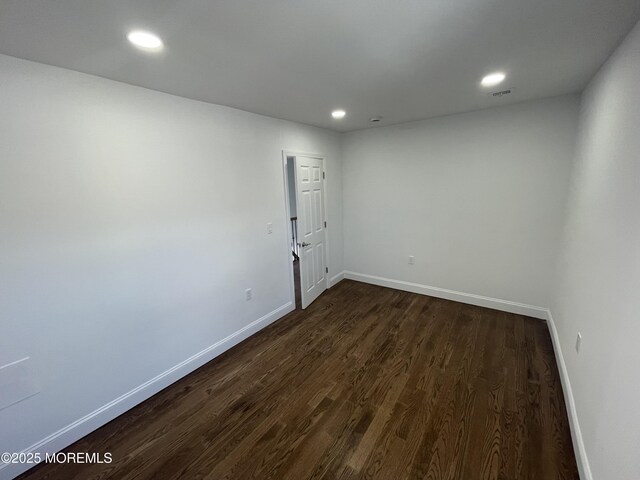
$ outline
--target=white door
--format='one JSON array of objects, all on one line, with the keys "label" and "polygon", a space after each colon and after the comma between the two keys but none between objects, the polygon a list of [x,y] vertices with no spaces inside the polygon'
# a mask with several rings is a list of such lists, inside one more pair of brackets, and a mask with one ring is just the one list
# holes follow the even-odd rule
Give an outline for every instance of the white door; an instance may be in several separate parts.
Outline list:
[{"label": "white door", "polygon": [[324,203],[323,159],[303,156],[296,156],[294,160],[296,168],[296,196],[298,223],[298,238],[300,265],[301,297],[303,309],[313,302],[326,288],[326,249]]}]

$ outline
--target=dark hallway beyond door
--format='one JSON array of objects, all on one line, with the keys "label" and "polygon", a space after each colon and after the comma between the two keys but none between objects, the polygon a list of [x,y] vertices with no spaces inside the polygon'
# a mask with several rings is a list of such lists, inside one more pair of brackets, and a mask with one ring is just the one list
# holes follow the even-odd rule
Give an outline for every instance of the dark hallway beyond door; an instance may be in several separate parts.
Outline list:
[{"label": "dark hallway beyond door", "polygon": [[294,281],[295,301],[295,305],[296,309],[302,309],[301,294],[300,271],[299,259],[293,260]]}]

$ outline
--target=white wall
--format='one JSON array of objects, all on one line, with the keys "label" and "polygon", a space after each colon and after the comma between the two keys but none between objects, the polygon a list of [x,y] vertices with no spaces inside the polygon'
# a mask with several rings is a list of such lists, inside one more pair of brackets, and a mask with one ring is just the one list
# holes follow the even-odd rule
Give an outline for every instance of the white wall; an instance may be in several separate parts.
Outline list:
[{"label": "white wall", "polygon": [[[638,452],[640,436],[640,293],[640,23],[589,85],[583,96],[575,172],[572,178],[563,252],[559,264],[559,285],[552,311],[565,360],[585,448],[594,478],[600,480],[637,480],[640,476],[640,458]],[[577,331],[582,332],[583,340],[579,355],[574,349]]]},{"label": "white wall", "polygon": [[[30,355],[31,378],[41,393],[0,411],[0,451],[20,451],[58,431],[61,436],[41,448],[45,449],[73,440],[128,405],[153,393],[154,387],[183,374],[234,342],[221,345],[102,413],[65,433],[60,430],[265,316],[264,322],[245,331],[237,340],[286,312],[291,301],[290,268],[282,155],[284,149],[327,154],[330,270],[342,271],[342,242],[340,136],[323,130],[186,99],[36,63],[0,55],[0,323],[0,366]],[[244,289],[253,288],[253,301],[244,300]],[[273,222],[273,235],[267,235],[266,222]]]},{"label": "white wall", "polygon": [[[552,292],[551,280],[557,255],[577,126],[578,96],[565,96],[505,107],[350,133],[345,136],[343,147],[345,270],[354,272],[548,308]],[[408,255],[415,255],[415,266],[408,265]]]},{"label": "white wall", "polygon": [[[40,394],[0,411],[0,451],[20,451],[56,432],[61,435],[37,448],[58,448],[95,427],[287,311],[290,298],[288,242],[281,149],[327,154],[330,275],[344,270],[544,307],[551,306],[594,479],[631,480],[640,476],[635,448],[640,442],[640,391],[637,374],[640,300],[640,138],[640,26],[636,28],[584,93],[581,112],[575,95],[340,135],[313,128],[190,100],[0,55],[0,366],[30,355],[27,371]],[[240,336],[193,359],[195,355],[245,327]],[[79,424],[72,423],[119,398],[118,403]],[[575,335],[579,329],[584,337],[580,355],[574,352]],[[580,127],[575,165],[571,174],[579,113]],[[253,287],[253,301],[244,301],[244,288]],[[274,234],[266,235],[266,222],[274,223]],[[417,257],[414,267],[407,264],[409,254]],[[558,252],[566,217],[562,253]],[[16,473],[7,467],[0,477]],[[343,201],[345,249],[343,261]]]}]

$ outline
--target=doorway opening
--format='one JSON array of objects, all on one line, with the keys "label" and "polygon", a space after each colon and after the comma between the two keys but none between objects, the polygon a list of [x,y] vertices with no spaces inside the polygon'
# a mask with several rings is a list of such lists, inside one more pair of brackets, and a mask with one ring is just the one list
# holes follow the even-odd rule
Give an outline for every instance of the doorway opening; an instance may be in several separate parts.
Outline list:
[{"label": "doorway opening", "polygon": [[291,235],[291,259],[293,267],[294,290],[295,304],[296,309],[302,309],[301,295],[299,247],[298,242],[297,211],[296,195],[295,172],[295,157],[291,156],[286,156],[286,172],[288,192],[287,199],[289,207],[289,212]]},{"label": "doorway opening", "polygon": [[304,309],[328,288],[327,247],[327,224],[325,216],[325,156],[318,155],[283,152],[286,198],[286,206],[289,234],[288,247],[291,264],[291,280],[293,284],[292,293],[295,299],[296,309]]}]

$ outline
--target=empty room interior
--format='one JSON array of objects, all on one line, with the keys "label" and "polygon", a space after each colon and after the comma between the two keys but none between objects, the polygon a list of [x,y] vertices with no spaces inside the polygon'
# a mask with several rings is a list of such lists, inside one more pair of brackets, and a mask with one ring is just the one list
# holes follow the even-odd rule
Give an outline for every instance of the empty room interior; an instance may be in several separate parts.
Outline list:
[{"label": "empty room interior", "polygon": [[640,76],[640,0],[348,0],[188,0],[3,0],[0,4],[0,479],[220,479],[639,480],[640,476]]}]

